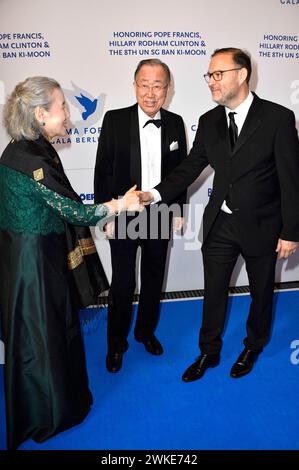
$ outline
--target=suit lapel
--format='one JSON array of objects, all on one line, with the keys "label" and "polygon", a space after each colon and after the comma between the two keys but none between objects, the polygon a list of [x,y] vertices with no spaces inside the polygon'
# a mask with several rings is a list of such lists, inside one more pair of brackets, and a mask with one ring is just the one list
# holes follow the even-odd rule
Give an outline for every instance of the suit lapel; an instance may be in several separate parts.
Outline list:
[{"label": "suit lapel", "polygon": [[232,156],[234,156],[252,135],[259,127],[262,123],[262,107],[260,99],[254,94],[254,99],[250,107],[246,118],[244,123],[240,134],[238,138],[233,153],[232,151]]},{"label": "suit lapel", "polygon": [[137,189],[141,189],[141,156],[140,141],[139,128],[138,111],[138,107],[136,103],[131,109],[130,124],[130,167],[131,179],[134,184],[137,184]]},{"label": "suit lapel", "polygon": [[230,161],[231,155],[231,150],[228,131],[225,109],[223,106],[218,106],[218,114],[215,121],[215,129],[214,142],[219,151],[219,155],[222,155],[221,159],[226,158]]},{"label": "suit lapel", "polygon": [[162,123],[161,128],[161,179],[163,179],[164,175],[164,171],[166,156],[168,155],[169,151],[169,146],[168,125],[167,112],[163,109],[160,110],[161,115],[161,119]]},{"label": "suit lapel", "polygon": [[219,140],[223,143],[224,143],[225,147],[230,151],[230,146],[228,130],[225,109],[224,107],[219,107],[219,116],[216,122],[216,124],[217,132],[219,136]]}]

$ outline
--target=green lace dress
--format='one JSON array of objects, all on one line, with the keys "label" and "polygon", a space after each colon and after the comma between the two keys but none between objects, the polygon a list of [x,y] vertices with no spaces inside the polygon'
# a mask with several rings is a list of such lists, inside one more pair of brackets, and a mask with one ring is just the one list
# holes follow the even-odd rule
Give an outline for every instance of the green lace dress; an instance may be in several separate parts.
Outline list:
[{"label": "green lace dress", "polygon": [[0,284],[1,288],[0,303],[1,326],[5,344],[5,390],[8,449],[15,449],[26,439],[31,438],[40,442],[82,421],[90,409],[92,402],[92,396],[89,390],[83,345],[78,315],[72,303],[67,277],[67,257],[64,221],[78,225],[94,225],[100,220],[108,216],[108,208],[104,205],[86,206],[66,197],[60,195],[24,174],[0,164]]}]

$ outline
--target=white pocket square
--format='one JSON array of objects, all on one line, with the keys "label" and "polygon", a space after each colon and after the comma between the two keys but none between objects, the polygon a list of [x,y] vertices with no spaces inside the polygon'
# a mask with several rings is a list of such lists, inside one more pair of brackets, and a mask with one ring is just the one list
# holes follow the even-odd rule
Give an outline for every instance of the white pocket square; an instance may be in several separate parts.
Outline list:
[{"label": "white pocket square", "polygon": [[177,141],[173,141],[170,145],[169,149],[171,150],[169,151],[173,151],[178,149],[179,147],[178,143]]}]

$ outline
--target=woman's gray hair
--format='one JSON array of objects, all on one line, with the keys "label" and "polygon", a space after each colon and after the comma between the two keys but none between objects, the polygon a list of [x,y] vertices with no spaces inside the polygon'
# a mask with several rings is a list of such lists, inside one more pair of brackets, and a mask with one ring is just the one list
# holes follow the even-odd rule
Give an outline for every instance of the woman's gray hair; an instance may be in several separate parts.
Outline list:
[{"label": "woman's gray hair", "polygon": [[37,120],[35,116],[35,108],[38,106],[49,110],[52,99],[51,95],[55,88],[61,88],[58,82],[51,78],[39,76],[30,77],[18,84],[8,98],[4,108],[4,125],[9,135],[17,141],[22,139],[35,140],[43,133],[43,129],[41,125]]}]

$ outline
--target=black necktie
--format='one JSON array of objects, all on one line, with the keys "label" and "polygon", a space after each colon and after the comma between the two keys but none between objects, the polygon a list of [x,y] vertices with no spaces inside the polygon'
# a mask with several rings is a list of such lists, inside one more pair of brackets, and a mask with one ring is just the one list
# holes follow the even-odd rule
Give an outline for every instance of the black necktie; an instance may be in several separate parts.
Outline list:
[{"label": "black necktie", "polygon": [[237,113],[233,112],[229,112],[228,114],[230,122],[229,123],[229,134],[230,138],[231,148],[233,150],[238,137],[238,128],[235,122],[234,115]]},{"label": "black necktie", "polygon": [[158,129],[161,125],[161,119],[152,119],[148,120],[144,125],[143,128],[147,126],[147,125],[151,123],[155,125]]}]

